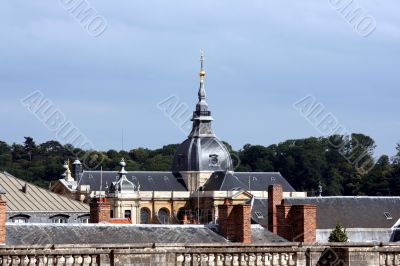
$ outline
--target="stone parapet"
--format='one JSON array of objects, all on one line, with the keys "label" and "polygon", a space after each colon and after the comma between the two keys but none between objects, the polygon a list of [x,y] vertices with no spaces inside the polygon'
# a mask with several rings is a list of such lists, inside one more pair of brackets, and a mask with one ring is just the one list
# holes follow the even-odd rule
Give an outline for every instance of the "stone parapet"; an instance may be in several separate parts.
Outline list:
[{"label": "stone parapet", "polygon": [[122,244],[114,245],[58,245],[36,246],[6,246],[0,247],[0,264],[5,265],[126,265],[231,265],[244,265],[305,266],[328,265],[375,266],[400,265],[400,244],[355,244],[351,243],[337,244],[320,244],[306,245],[299,243],[259,244],[239,244],[231,243],[223,244],[146,244],[126,245]]}]

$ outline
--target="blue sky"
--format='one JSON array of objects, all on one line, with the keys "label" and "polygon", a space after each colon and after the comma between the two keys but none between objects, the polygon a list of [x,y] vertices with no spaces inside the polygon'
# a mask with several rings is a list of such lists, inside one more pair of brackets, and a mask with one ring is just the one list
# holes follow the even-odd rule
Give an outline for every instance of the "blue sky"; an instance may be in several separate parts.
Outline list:
[{"label": "blue sky", "polygon": [[400,122],[398,118],[400,51],[400,18],[398,14],[399,2],[388,0],[384,4],[369,0],[359,1],[360,8],[376,22],[376,30],[367,37],[362,37],[332,4],[333,0],[313,1],[276,1],[256,0],[244,1],[228,0],[195,2],[191,1],[87,1],[107,22],[107,29],[98,37],[92,37],[61,3],[67,1],[28,1],[15,0],[3,2],[0,11],[0,106],[1,140],[21,143],[24,136],[32,136],[38,142],[54,139],[54,134],[20,103],[21,99],[38,89],[99,149],[121,149],[121,130],[125,135],[124,148],[143,147],[156,148],[166,144],[182,142],[186,136],[157,106],[160,101],[174,94],[193,110],[197,100],[199,60],[199,49],[204,48],[205,54],[207,100],[215,118],[214,128],[218,136],[238,149],[246,143],[268,145],[289,139],[318,136],[319,132],[293,108],[293,103],[307,95],[313,95],[348,131],[368,134],[376,140],[378,154],[394,155],[396,143],[400,141]]}]

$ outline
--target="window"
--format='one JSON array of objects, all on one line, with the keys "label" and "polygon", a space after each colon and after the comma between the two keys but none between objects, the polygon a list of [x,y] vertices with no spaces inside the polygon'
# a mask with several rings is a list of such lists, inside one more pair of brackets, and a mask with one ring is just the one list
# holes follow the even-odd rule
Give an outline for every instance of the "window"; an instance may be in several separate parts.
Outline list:
[{"label": "window", "polygon": [[[177,219],[181,222],[183,222],[185,218],[186,212],[185,208],[180,208],[178,211],[177,215]],[[186,215],[186,219],[188,218]]]},{"label": "window", "polygon": [[164,209],[160,209],[158,213],[158,217],[160,221],[161,224],[169,224],[169,211],[167,209],[163,208]]},{"label": "window", "polygon": [[55,217],[53,218],[52,219],[52,223],[56,223],[61,224],[66,223],[68,222],[67,218],[63,217]]},{"label": "window", "polygon": [[150,211],[146,208],[141,208],[140,213],[140,223],[143,224],[150,224]]},{"label": "window", "polygon": [[30,216],[22,214],[17,214],[19,215],[16,215],[12,217],[10,217],[10,220],[14,223],[27,223],[29,220]]},{"label": "window", "polygon": [[23,217],[16,217],[12,219],[12,222],[15,223],[27,223],[28,221],[28,219]]},{"label": "window", "polygon": [[210,156],[209,154],[210,160],[210,166],[215,167],[219,166],[219,164],[218,155],[216,154],[211,154]]},{"label": "window", "polygon": [[390,212],[384,212],[384,214],[387,220],[392,220],[393,218]]},{"label": "window", "polygon": [[54,223],[59,224],[68,223],[69,216],[67,215],[60,214],[55,216],[50,217],[50,218],[53,224]]},{"label": "window", "polygon": [[90,217],[88,216],[83,216],[79,217],[79,222],[84,224],[88,224],[90,220]]},{"label": "window", "polygon": [[125,210],[124,214],[124,218],[129,219],[131,219],[131,210]]}]

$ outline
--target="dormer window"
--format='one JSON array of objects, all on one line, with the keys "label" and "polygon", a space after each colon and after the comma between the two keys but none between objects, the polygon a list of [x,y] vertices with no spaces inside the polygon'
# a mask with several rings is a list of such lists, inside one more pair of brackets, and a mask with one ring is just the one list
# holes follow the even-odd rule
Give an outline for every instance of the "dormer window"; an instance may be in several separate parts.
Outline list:
[{"label": "dormer window", "polygon": [[211,163],[209,163],[211,167],[218,167],[219,165],[218,155],[216,154],[211,154],[210,156],[209,154],[210,162]]},{"label": "dormer window", "polygon": [[393,218],[390,212],[384,212],[384,216],[385,216],[387,220],[392,220]]},{"label": "dormer window", "polygon": [[80,223],[87,224],[88,224],[90,220],[90,216],[86,215],[83,215],[78,217]]},{"label": "dormer window", "polygon": [[20,223],[18,224],[24,223],[28,223],[30,216],[22,214],[20,214],[10,217],[10,220],[14,223]]},{"label": "dormer window", "polygon": [[51,217],[50,218],[52,222],[52,223],[61,224],[68,223],[69,216],[67,215],[59,214],[61,215],[58,215]]}]

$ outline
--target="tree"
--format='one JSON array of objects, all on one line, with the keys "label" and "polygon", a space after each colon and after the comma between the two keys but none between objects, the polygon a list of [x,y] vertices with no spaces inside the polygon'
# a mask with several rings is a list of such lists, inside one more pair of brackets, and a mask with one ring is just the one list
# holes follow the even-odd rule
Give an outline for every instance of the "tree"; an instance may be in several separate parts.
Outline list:
[{"label": "tree", "polygon": [[24,145],[24,150],[28,156],[30,162],[31,160],[32,162],[32,157],[36,151],[37,149],[37,147],[33,139],[34,138],[28,137],[23,137],[25,138]]},{"label": "tree", "polygon": [[335,229],[333,229],[329,237],[328,241],[331,242],[346,242],[348,241],[348,237],[346,233],[346,229],[344,229],[340,223],[337,223],[336,227],[335,225]]}]

